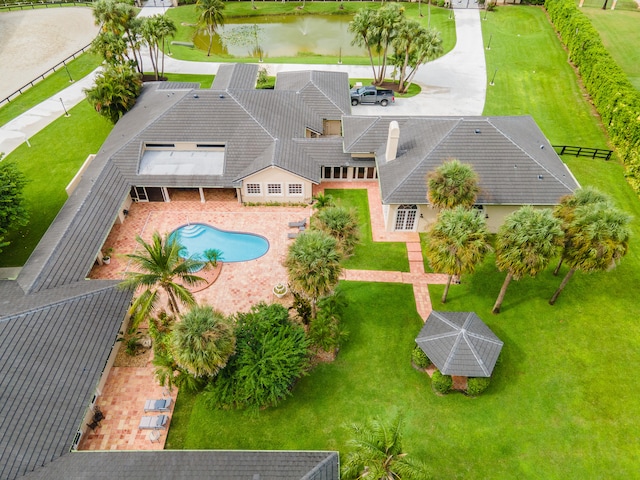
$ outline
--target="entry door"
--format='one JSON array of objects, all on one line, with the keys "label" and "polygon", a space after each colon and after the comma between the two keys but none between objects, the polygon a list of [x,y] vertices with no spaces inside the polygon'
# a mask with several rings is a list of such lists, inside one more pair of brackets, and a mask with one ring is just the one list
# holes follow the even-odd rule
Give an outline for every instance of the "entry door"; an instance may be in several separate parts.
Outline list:
[{"label": "entry door", "polygon": [[417,213],[417,205],[400,205],[396,213],[396,217],[395,228],[396,231],[415,231],[415,224]]}]

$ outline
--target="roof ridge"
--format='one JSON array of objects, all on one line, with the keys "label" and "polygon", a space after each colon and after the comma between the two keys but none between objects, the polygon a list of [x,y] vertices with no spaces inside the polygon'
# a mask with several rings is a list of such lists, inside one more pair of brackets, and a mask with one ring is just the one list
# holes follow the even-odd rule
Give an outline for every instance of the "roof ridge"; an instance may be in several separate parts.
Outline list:
[{"label": "roof ridge", "polygon": [[[396,185],[394,189],[389,192],[386,196],[386,198],[396,193],[401,187],[405,185],[408,180],[412,177],[414,172],[419,168],[428,156],[442,144],[447,138],[451,136],[452,132],[463,120],[462,116],[461,118],[455,119],[451,119],[455,121],[452,126],[432,148],[424,153],[421,157],[416,163],[415,166],[404,175],[404,179]],[[393,160],[398,161],[399,159]]]},{"label": "roof ridge", "polygon": [[[486,121],[494,128],[505,138],[521,151],[536,164],[549,174],[556,180],[571,191],[571,187],[566,184],[567,183],[549,170],[546,166],[541,163],[535,158],[527,151],[525,150],[518,144],[500,128],[492,122],[493,117],[486,117]],[[547,138],[544,137],[545,141],[551,145]],[[533,118],[530,116],[526,116],[524,117]]]},{"label": "roof ridge", "polygon": [[355,143],[356,143],[376,125],[381,120],[382,116],[364,116],[350,115],[349,117],[353,118],[364,119],[375,119],[366,129],[362,130],[360,134],[350,145],[346,146],[343,143],[343,151],[347,152],[346,151],[351,149]]},{"label": "roof ridge", "polygon": [[[232,91],[225,90],[228,95],[239,105],[259,127],[263,129],[268,136],[273,140],[277,140],[277,138],[255,117],[253,113],[248,110],[243,103],[241,103],[239,99],[234,95]],[[246,89],[241,91],[247,91]]]},{"label": "roof ridge", "polygon": [[470,343],[467,337],[468,329],[467,327],[471,325],[473,318],[474,312],[469,312],[465,321],[462,328],[462,336],[465,342],[485,375],[490,376],[490,373],[487,368],[484,362],[477,351],[474,345]]}]

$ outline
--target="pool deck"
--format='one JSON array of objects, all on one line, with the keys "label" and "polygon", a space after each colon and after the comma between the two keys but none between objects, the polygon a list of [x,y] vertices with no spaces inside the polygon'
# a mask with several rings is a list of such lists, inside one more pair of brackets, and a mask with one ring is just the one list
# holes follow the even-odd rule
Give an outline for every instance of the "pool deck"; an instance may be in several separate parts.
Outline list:
[{"label": "pool deck", "polygon": [[[124,224],[115,225],[105,243],[105,247],[114,247],[110,265],[95,266],[90,273],[90,279],[122,279],[130,265],[125,255],[140,248],[135,239],[138,235],[148,242],[155,230],[164,235],[187,223],[207,223],[219,229],[263,235],[270,243],[269,251],[260,258],[245,262],[224,264],[216,281],[194,293],[198,303],[210,305],[227,315],[246,310],[258,302],[290,302],[290,293],[283,301],[276,298],[272,290],[276,283],[287,282],[286,270],[283,264],[289,245],[294,241],[288,238],[288,233],[295,232],[288,224],[312,216],[312,207],[247,207],[239,204],[232,191],[220,190],[207,192],[206,203],[201,203],[195,192],[175,192],[170,203],[133,203]],[[138,427],[145,400],[149,398],[162,398],[163,389],[156,384],[150,359],[143,367],[112,367],[105,387],[97,402],[106,416],[98,430],[84,434],[79,450],[137,450],[164,449],[167,430],[162,430],[160,439],[152,441],[146,431],[139,431]],[[412,232],[385,232],[378,186],[375,182],[326,182],[314,190],[314,195],[328,188],[352,188],[367,189],[371,215],[373,237],[375,241],[395,241],[407,243],[410,272],[345,270],[342,276],[343,280],[405,283],[413,285],[418,314],[425,320],[431,311],[428,285],[446,283],[446,275],[424,273],[419,234]],[[178,392],[175,388],[171,395],[175,401]],[[207,277],[212,274],[205,272],[201,275]]]}]

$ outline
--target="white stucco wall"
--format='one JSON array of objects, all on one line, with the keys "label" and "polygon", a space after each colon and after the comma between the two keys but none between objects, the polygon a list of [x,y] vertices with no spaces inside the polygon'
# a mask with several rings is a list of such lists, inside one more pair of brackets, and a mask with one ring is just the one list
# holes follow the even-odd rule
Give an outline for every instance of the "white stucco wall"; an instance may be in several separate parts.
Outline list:
[{"label": "white stucco wall", "polygon": [[[312,196],[312,182],[276,167],[271,167],[244,179],[242,189],[242,195],[243,203],[255,203],[278,202],[299,203],[303,202],[307,203],[311,202]],[[281,184],[281,194],[268,194],[268,184]],[[289,194],[289,184],[302,184],[302,194]],[[261,194],[249,193],[248,188],[248,184],[259,184]]]}]

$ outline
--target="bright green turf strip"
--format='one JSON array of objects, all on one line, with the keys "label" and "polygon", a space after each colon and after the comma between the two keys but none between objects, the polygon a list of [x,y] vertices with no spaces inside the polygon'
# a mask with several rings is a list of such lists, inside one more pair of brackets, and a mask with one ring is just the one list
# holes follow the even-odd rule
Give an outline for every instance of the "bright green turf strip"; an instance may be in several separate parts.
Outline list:
[{"label": "bright green turf strip", "polygon": [[0,259],[0,267],[19,266],[25,262],[55,217],[67,198],[65,188],[89,155],[97,152],[113,127],[107,120],[97,114],[87,102],[82,102],[70,111],[70,117],[61,117],[30,139],[31,147],[23,144],[6,157],[5,161],[14,161],[30,181],[23,191],[30,217],[29,224],[14,231],[5,238],[12,243],[3,249]]},{"label": "bright green turf strip", "polygon": [[[303,4],[299,2],[255,2],[256,10],[252,10],[250,2],[225,2],[224,14],[226,18],[273,15],[333,14],[337,15],[352,14],[363,8],[379,8],[382,3],[376,2],[307,2],[303,10],[296,8]],[[355,57],[343,57],[308,54],[291,57],[265,57],[264,61],[268,63],[329,64],[337,64],[340,59],[343,64],[362,65],[369,65],[369,60],[367,56]],[[173,19],[179,30],[173,40],[183,42],[192,42],[194,37],[197,14],[194,5],[186,5],[178,8],[174,8],[167,11],[167,15]],[[446,53],[454,47],[456,39],[455,32],[455,21],[449,17],[449,10],[431,6],[431,27],[439,31],[443,40],[443,48]],[[176,45],[172,45],[171,50],[175,58],[184,60],[220,62],[255,62],[256,58],[213,55],[207,57],[206,52],[195,48]],[[418,4],[403,3],[407,17],[417,19],[426,27],[428,23],[427,6],[422,6],[422,18],[418,16]],[[339,9],[341,3],[345,9]]]},{"label": "bright green turf strip", "polygon": [[[29,109],[45,100],[71,85],[67,72],[63,67],[25,91],[24,93],[12,99],[10,103],[4,104],[0,110],[0,127]],[[83,78],[100,65],[101,59],[96,55],[89,53],[85,53],[66,65],[73,81]]]},{"label": "bright green turf strip", "polygon": [[343,262],[344,269],[352,269],[396,271],[409,272],[409,267],[406,244],[399,242],[373,242],[368,200],[366,190],[354,189],[335,190],[326,188],[325,194],[330,195],[334,198],[337,204],[349,208],[353,208],[357,211],[361,234],[361,241],[356,247],[352,256]]},{"label": "bright green turf strip", "polygon": [[586,15],[599,33],[604,45],[617,63],[623,70],[636,89],[640,90],[640,47],[640,10],[633,11],[617,9],[613,11],[599,8],[584,8],[580,10]]},{"label": "bright green turf strip", "polygon": [[487,84],[495,76],[494,86],[488,85],[484,115],[532,115],[551,143],[555,145],[572,145],[599,148],[608,148],[606,138],[598,124],[598,118],[577,84],[575,74],[567,61],[567,56],[549,23],[543,10],[538,7],[520,7],[516,8],[500,8],[487,14],[487,20],[482,22],[485,48],[491,39],[491,50],[485,50],[487,66]]}]

